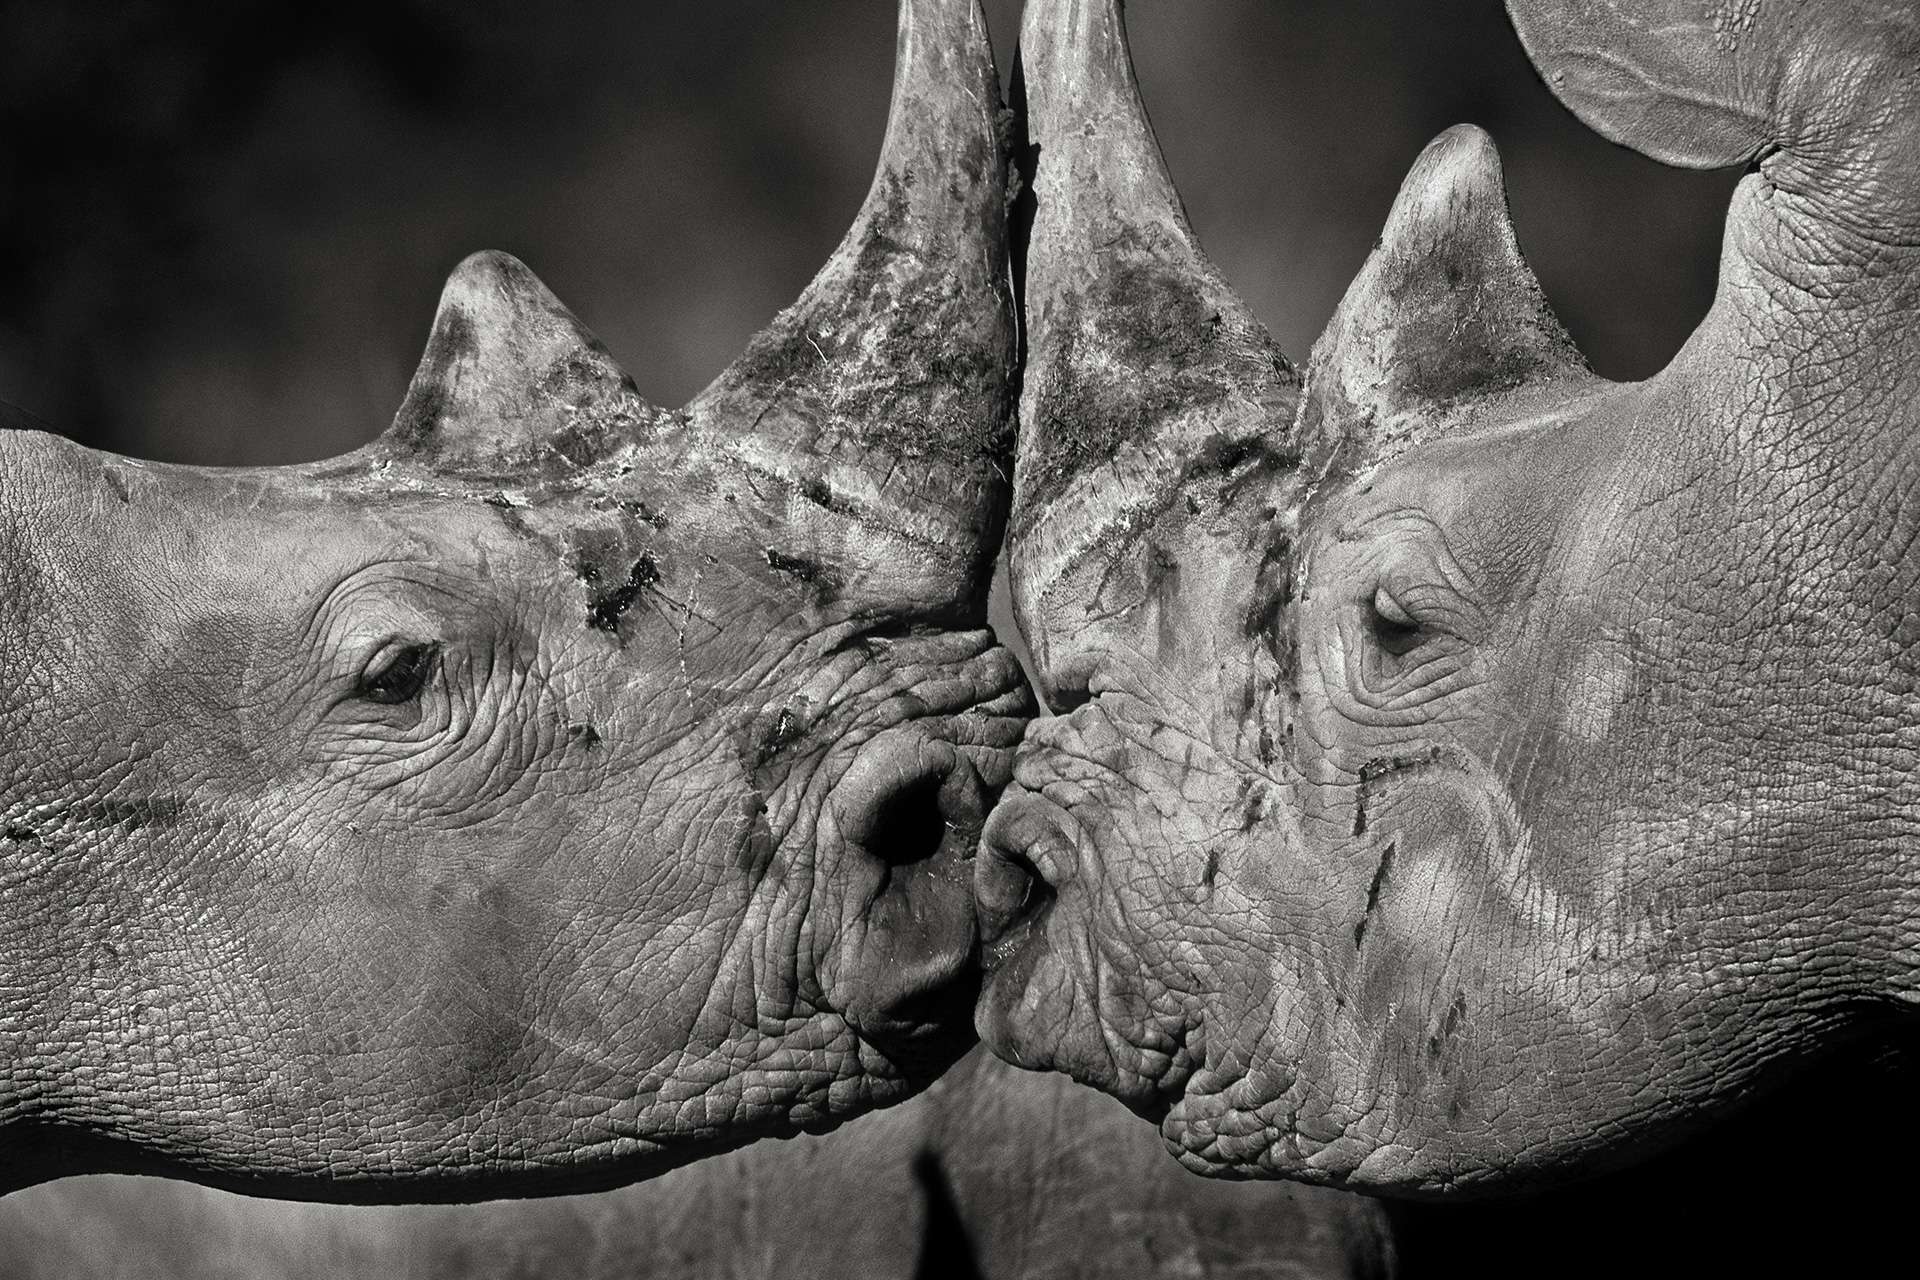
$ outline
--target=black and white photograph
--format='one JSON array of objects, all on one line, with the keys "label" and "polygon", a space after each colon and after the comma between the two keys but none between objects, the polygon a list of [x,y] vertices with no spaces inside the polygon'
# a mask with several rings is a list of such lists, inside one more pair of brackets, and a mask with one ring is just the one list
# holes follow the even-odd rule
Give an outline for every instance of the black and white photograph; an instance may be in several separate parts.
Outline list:
[{"label": "black and white photograph", "polygon": [[1897,1274],[1920,1180],[1920,0],[711,0],[710,4],[0,0],[0,1280],[1472,1280]]}]

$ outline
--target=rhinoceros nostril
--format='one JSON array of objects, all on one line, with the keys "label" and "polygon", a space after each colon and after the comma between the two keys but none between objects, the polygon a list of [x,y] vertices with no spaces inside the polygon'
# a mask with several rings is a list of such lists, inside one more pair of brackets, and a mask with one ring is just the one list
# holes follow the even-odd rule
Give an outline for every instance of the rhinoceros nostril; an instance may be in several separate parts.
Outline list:
[{"label": "rhinoceros nostril", "polygon": [[948,835],[948,824],[941,800],[945,778],[939,774],[932,774],[910,782],[886,796],[881,802],[872,824],[866,845],[869,852],[891,866],[904,866],[930,859],[939,852]]}]

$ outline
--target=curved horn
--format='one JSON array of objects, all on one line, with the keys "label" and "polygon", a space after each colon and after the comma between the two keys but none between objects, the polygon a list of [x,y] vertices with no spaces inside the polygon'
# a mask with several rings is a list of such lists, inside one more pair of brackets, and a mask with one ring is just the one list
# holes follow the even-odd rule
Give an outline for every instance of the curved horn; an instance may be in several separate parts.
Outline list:
[{"label": "curved horn", "polygon": [[1025,271],[1029,336],[1014,514],[1016,604],[1031,637],[1053,629],[1034,625],[1042,597],[1082,560],[1132,536],[1178,496],[1191,467],[1242,453],[1253,442],[1286,454],[1299,382],[1293,368],[1200,248],[1167,170],[1140,98],[1118,0],[1032,0],[1020,44],[1030,130],[1037,147],[1036,206]]},{"label": "curved horn", "polygon": [[695,426],[758,481],[790,496],[787,515],[842,554],[859,556],[862,546],[940,576],[964,594],[984,587],[1005,512],[1009,424],[1016,348],[1005,217],[998,81],[983,17],[975,0],[903,0],[890,119],[874,183],[849,233],[801,298],[752,340],[746,352],[687,408]]},{"label": "curved horn", "polygon": [[1423,152],[1401,189],[1379,243],[1347,292],[1310,359],[1301,415],[1302,442],[1310,456],[1349,468],[1383,462],[1417,441],[1458,429],[1497,403],[1510,420],[1522,396],[1558,403],[1598,383],[1556,317],[1519,249],[1510,218],[1501,163],[1490,138],[1479,128],[1461,125],[1440,136]]}]

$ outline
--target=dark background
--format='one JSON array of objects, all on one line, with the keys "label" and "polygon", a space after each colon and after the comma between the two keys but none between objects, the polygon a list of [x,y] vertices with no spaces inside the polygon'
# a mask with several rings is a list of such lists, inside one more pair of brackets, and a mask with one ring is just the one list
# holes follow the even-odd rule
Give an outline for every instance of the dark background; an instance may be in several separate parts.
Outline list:
[{"label": "dark background", "polygon": [[[837,242],[864,194],[884,124],[896,13],[888,0],[729,1],[568,5],[347,0],[324,7],[234,3],[0,3],[0,395],[86,442],[157,459],[229,463],[289,461],[341,453],[380,431],[400,401],[445,275],[465,253],[490,246],[520,255],[604,338],[652,399],[676,406],[691,397],[775,311],[792,300]],[[1292,355],[1301,359],[1374,239],[1402,175],[1428,138],[1459,120],[1489,127],[1506,155],[1521,238],[1564,317],[1603,374],[1639,378],[1659,369],[1707,306],[1730,176],[1672,172],[1602,142],[1557,107],[1532,73],[1494,0],[1134,0],[1129,15],[1148,104],[1203,241]],[[1018,0],[987,0],[1004,74],[1011,64]]]}]

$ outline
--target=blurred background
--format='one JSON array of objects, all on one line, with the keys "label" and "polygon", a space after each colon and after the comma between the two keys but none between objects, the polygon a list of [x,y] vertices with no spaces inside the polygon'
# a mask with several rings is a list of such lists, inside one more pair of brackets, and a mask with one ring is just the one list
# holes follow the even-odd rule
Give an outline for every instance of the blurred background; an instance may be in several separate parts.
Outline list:
[{"label": "blurred background", "polygon": [[[498,0],[341,0],[333,4],[0,1],[0,396],[89,443],[164,460],[252,464],[336,455],[377,434],[400,403],[446,274],[465,253],[490,246],[520,255],[609,345],[654,401],[688,400],[824,262],[864,195],[885,120],[896,18],[889,0],[712,0],[704,4],[586,3],[564,9]],[[1133,0],[1129,17],[1148,104],[1203,241],[1292,355],[1301,359],[1374,239],[1399,182],[1421,146],[1447,125],[1471,120],[1492,130],[1507,159],[1521,239],[1564,317],[1603,374],[1638,378],[1659,369],[1707,306],[1731,175],[1672,172],[1603,143],[1554,104],[1527,64],[1496,0]],[[1011,65],[1019,0],[986,0],[1004,73]]]}]

